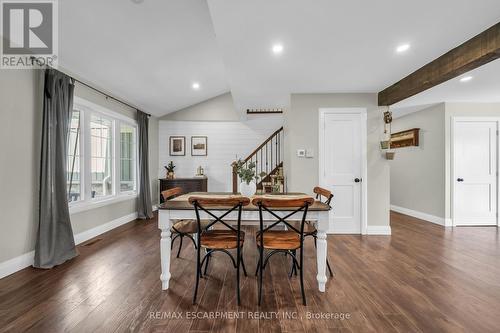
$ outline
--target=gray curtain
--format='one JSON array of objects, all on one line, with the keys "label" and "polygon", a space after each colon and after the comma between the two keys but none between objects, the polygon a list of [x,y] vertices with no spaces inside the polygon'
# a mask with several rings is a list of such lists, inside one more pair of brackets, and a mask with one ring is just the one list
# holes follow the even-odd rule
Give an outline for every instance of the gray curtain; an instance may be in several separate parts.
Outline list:
[{"label": "gray curtain", "polygon": [[43,104],[43,114],[41,146],[40,185],[39,210],[39,223],[35,251],[34,267],[43,268],[51,268],[77,256],[69,212],[67,190],[67,150],[70,122],[72,110],[74,83],[72,78],[54,69],[46,69],[45,74]]},{"label": "gray curtain", "polygon": [[147,114],[138,110],[137,112],[138,132],[138,155],[139,176],[138,183],[139,187],[138,206],[138,217],[141,219],[149,219],[154,217],[152,210],[149,171],[148,137],[149,133],[149,119]]}]

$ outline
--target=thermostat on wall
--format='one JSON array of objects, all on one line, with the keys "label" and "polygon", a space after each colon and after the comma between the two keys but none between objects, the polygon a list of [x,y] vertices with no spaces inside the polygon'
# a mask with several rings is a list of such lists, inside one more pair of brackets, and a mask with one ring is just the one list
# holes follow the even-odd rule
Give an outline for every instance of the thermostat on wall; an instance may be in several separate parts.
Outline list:
[{"label": "thermostat on wall", "polygon": [[297,152],[297,157],[305,157],[306,153],[305,149],[298,149]]}]

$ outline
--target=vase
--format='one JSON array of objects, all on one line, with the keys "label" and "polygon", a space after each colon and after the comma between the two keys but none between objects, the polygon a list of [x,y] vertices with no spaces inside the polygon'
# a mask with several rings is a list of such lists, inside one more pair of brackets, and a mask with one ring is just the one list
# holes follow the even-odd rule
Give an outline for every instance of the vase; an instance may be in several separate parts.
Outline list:
[{"label": "vase", "polygon": [[176,178],[175,177],[175,173],[173,172],[167,172],[167,174],[166,178],[171,180],[172,179]]},{"label": "vase", "polygon": [[244,181],[240,183],[240,191],[241,195],[248,197],[249,197],[255,194],[256,192],[256,185],[253,181],[248,184]]}]

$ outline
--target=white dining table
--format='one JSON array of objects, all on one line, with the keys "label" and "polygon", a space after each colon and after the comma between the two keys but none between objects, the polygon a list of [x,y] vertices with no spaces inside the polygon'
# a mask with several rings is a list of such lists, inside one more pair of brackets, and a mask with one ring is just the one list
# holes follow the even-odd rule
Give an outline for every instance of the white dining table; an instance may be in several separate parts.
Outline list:
[{"label": "white dining table", "polygon": [[[191,192],[167,201],[159,205],[158,227],[161,231],[160,247],[161,269],[161,273],[160,277],[162,284],[162,290],[168,290],[171,276],[171,227],[177,221],[183,219],[195,219],[194,207],[189,203],[188,198],[194,195],[198,196],[203,195],[234,195],[231,193]],[[316,262],[318,288],[320,292],[325,292],[327,279],[326,270],[327,246],[327,232],[329,225],[330,206],[319,201],[315,201],[315,203],[308,208],[307,220],[316,224],[317,231]],[[251,204],[242,208],[242,225],[255,225],[259,218],[259,208]],[[288,208],[275,211],[277,215],[283,217],[296,209]],[[223,220],[228,221],[237,221],[237,212],[232,212]],[[262,212],[265,220],[274,221],[275,217],[266,212]],[[200,218],[210,218],[208,214],[200,212]],[[306,194],[294,193],[288,196],[306,195]],[[227,210],[221,208],[219,212],[223,212]],[[288,194],[278,194],[282,197]]]}]

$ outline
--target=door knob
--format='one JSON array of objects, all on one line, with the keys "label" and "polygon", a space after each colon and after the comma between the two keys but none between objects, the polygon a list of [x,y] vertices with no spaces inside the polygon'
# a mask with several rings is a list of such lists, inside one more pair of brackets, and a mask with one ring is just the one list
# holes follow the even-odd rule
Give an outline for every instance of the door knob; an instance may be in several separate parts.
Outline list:
[{"label": "door knob", "polygon": [[462,178],[457,178],[457,182],[462,182],[465,180]]},{"label": "door knob", "polygon": [[356,178],[355,177],[354,182],[358,183],[362,181],[361,180],[360,178]]}]

